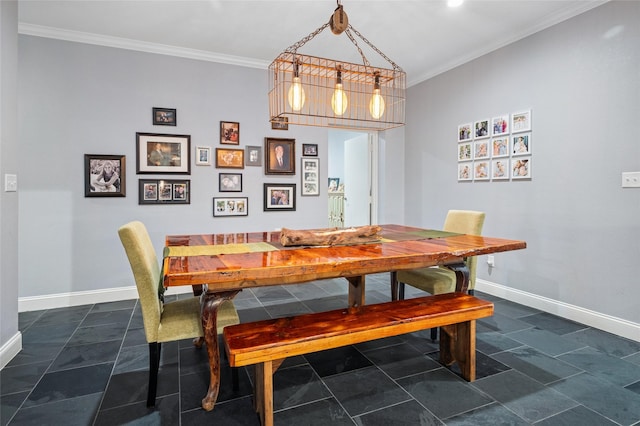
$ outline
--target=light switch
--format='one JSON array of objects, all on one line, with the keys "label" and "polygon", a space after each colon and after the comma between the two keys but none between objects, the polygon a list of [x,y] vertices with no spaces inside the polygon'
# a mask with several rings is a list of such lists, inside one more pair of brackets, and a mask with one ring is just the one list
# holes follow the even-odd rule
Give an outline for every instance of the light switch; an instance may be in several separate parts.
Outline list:
[{"label": "light switch", "polygon": [[5,174],[5,192],[16,192],[17,190],[17,175],[13,174]]},{"label": "light switch", "polygon": [[640,172],[623,172],[622,175],[622,187],[625,188],[630,188],[634,187],[640,188]]}]

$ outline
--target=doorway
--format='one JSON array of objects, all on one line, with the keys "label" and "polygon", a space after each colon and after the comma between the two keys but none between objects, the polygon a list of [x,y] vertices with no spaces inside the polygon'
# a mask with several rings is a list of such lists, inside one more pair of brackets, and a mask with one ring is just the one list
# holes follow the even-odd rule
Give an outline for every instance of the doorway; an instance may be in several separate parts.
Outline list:
[{"label": "doorway", "polygon": [[340,226],[347,227],[369,225],[377,222],[377,188],[375,184],[377,173],[377,132],[364,132],[337,130],[328,130],[328,175],[330,188],[329,193],[329,226]]}]

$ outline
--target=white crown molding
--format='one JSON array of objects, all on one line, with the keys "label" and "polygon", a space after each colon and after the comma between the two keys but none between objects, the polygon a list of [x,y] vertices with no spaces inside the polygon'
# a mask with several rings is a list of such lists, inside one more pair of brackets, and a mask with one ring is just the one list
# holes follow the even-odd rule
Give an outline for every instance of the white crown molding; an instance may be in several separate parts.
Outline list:
[{"label": "white crown molding", "polygon": [[18,30],[20,34],[68,41],[103,46],[158,54],[179,57],[204,61],[221,63],[253,68],[264,69],[268,68],[269,62],[255,59],[185,48],[146,42],[135,40],[56,28],[23,23],[19,23]]},{"label": "white crown molding", "polygon": [[559,301],[534,294],[511,288],[503,285],[480,279],[477,279],[475,289],[507,300],[547,312],[561,317],[624,337],[640,343],[640,324]]}]

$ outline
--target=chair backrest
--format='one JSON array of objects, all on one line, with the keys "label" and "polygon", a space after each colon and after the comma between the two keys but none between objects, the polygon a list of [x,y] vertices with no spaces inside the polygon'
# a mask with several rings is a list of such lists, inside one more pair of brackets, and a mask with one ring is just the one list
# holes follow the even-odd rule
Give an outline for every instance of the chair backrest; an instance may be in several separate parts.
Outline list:
[{"label": "chair backrest", "polygon": [[118,229],[118,233],[127,255],[135,280],[140,301],[146,338],[149,343],[157,341],[158,331],[162,309],[162,303],[158,294],[158,288],[161,277],[161,273],[154,247],[144,224],[138,221],[134,221],[124,225]]},{"label": "chair backrest", "polygon": [[[483,225],[485,218],[485,213],[477,211],[455,210],[450,210],[447,214],[443,228],[446,231],[474,235],[481,235]],[[467,263],[470,274],[469,290],[475,287],[477,264],[477,256],[474,256],[467,259]]]}]

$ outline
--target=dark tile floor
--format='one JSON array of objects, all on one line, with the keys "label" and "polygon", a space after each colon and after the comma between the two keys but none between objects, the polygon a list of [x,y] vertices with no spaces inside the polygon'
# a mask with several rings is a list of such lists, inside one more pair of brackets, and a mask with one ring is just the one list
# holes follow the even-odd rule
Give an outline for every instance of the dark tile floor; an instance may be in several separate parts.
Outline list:
[{"label": "dark tile floor", "polygon": [[[495,301],[495,315],[477,323],[477,380],[470,384],[437,362],[437,344],[430,340],[428,331],[288,359],[274,376],[275,424],[334,425],[419,425],[640,425],[640,344],[499,298],[477,292],[478,296]],[[124,301],[19,314],[24,348],[0,373],[1,425],[195,425],[200,424],[259,425],[253,410],[249,369],[241,369],[240,391],[231,392],[229,367],[223,365],[220,397],[212,413],[199,408],[208,380],[206,351],[195,349],[189,340],[164,345],[156,409],[146,409],[148,350],[143,331],[141,314],[136,300]],[[346,306],[346,280],[330,280],[308,284],[247,290],[237,296],[236,303],[242,321],[246,321],[340,308]],[[367,303],[389,301],[388,273],[367,277]],[[419,294],[408,288],[408,297]]]}]

